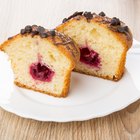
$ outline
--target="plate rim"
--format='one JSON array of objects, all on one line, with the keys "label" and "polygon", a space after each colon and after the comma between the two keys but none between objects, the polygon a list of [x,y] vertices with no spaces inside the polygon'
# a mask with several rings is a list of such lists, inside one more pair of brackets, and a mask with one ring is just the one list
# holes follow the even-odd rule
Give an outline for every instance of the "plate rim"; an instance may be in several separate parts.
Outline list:
[{"label": "plate rim", "polygon": [[54,119],[50,119],[49,117],[45,119],[39,118],[35,116],[33,117],[32,115],[32,117],[29,115],[25,114],[25,112],[23,113],[22,111],[20,112],[9,106],[7,105],[9,104],[0,104],[0,107],[9,112],[16,115],[21,117],[23,118],[30,119],[38,121],[47,122],[59,122],[59,123],[63,122],[67,122],[80,121],[84,121],[97,118],[103,117],[109,115],[113,113],[121,110],[125,108],[135,102],[139,100],[140,99],[140,95],[138,96],[126,103],[122,105],[119,105],[119,107],[115,109],[110,108],[110,109],[107,110],[103,113],[100,112],[100,114],[96,115],[95,114],[87,117],[83,116],[84,117],[75,118],[71,118],[67,119],[69,118],[63,119],[58,118]]}]

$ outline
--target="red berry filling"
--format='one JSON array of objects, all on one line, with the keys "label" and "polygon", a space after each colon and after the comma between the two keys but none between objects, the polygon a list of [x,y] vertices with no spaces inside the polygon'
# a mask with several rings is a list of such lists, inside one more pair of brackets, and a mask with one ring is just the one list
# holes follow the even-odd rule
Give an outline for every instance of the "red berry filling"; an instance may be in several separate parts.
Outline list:
[{"label": "red berry filling", "polygon": [[35,63],[31,64],[30,69],[30,73],[33,79],[45,82],[50,82],[51,81],[53,76],[54,76],[54,71],[53,71],[47,66],[39,62],[37,63]]},{"label": "red berry filling", "polygon": [[100,64],[101,66],[100,62],[100,58],[98,53],[93,50],[91,50],[87,47],[83,47],[85,48],[80,48],[80,61],[88,65],[98,68],[100,68]]}]

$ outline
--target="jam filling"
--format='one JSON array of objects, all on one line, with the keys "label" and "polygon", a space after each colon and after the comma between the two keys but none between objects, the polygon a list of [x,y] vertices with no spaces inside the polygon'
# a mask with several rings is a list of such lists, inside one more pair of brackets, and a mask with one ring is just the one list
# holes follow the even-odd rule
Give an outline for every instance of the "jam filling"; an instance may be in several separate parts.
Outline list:
[{"label": "jam filling", "polygon": [[80,48],[80,61],[90,66],[97,67],[95,68],[100,68],[101,64],[100,63],[101,61],[98,53],[93,50],[91,50],[87,47],[82,47],[84,48]]},{"label": "jam filling", "polygon": [[45,82],[50,82],[51,81],[53,76],[54,76],[54,71],[52,71],[49,67],[44,64],[43,64],[40,62],[36,63],[31,64],[30,69],[30,73],[33,79]]}]

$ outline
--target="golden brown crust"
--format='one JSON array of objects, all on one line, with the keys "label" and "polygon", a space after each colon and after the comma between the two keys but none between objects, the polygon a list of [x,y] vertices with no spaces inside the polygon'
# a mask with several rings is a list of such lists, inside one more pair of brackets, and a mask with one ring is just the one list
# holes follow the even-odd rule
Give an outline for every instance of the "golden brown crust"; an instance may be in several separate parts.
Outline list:
[{"label": "golden brown crust", "polygon": [[15,37],[19,35],[17,35],[13,37],[12,38],[7,40],[0,45],[0,50],[4,51],[5,47],[9,45],[7,44],[9,44],[17,38]]},{"label": "golden brown crust", "polygon": [[98,75],[96,75],[92,73],[86,72],[88,71],[83,71],[78,69],[74,69],[75,72],[79,72],[79,73],[93,76],[105,79],[109,80],[116,81],[116,82],[120,80],[123,75],[123,73],[122,73],[118,76],[112,78],[108,76]]},{"label": "golden brown crust", "polygon": [[60,94],[59,95],[54,93],[44,92],[46,91],[39,90],[35,88],[29,87],[20,83],[15,81],[14,83],[18,86],[24,88],[38,92],[46,94],[52,96],[62,98],[60,97],[65,97],[69,94],[67,94],[68,90],[68,88]]}]

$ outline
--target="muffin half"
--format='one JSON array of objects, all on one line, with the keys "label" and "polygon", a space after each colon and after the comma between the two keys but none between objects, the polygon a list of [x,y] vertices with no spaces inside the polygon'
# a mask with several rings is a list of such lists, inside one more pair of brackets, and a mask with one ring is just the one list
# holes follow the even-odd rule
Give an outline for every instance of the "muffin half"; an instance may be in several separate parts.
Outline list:
[{"label": "muffin half", "polygon": [[65,97],[68,93],[70,82],[71,71],[74,69],[76,62],[79,58],[79,50],[74,42],[68,37],[54,30],[47,30],[40,26],[35,25],[31,26],[27,26],[23,29],[21,30],[20,34],[10,38],[1,45],[0,48],[3,51],[8,54],[9,58],[11,61],[11,63],[15,78],[15,84],[21,87],[27,88],[54,96],[61,97]]},{"label": "muffin half", "polygon": [[116,17],[112,18],[107,17],[104,12],[99,13],[98,15],[94,13],[88,12],[75,12],[74,14],[69,17],[64,19],[62,24],[57,27],[56,30],[65,34],[72,38],[79,46],[80,52],[80,59],[77,64],[75,70],[81,73],[83,73],[108,79],[117,81],[121,78],[124,72],[125,63],[126,59],[126,55],[128,50],[132,45],[132,35],[130,29],[121,21],[117,18]]}]

